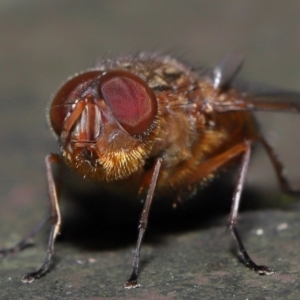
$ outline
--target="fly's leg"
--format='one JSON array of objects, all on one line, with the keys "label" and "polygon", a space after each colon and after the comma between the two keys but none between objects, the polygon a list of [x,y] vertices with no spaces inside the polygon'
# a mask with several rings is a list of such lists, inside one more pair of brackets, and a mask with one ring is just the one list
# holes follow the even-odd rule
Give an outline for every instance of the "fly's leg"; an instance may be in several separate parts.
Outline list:
[{"label": "fly's leg", "polygon": [[[199,169],[187,180],[187,184],[192,184],[200,181],[204,178],[218,170],[232,160],[239,158],[242,154],[242,163],[241,167],[239,171],[238,181],[234,192],[231,209],[229,223],[228,225],[233,235],[246,266],[253,270],[257,271],[260,274],[264,274],[269,275],[275,272],[274,270],[265,266],[259,266],[254,263],[248,254],[242,242],[236,226],[237,224],[237,215],[242,191],[250,159],[251,149],[251,144],[249,140],[244,142],[240,143],[225,151],[219,155],[214,157],[199,165]],[[257,138],[253,139],[256,140]]]},{"label": "fly's leg", "polygon": [[146,199],[141,216],[139,224],[139,233],[133,261],[133,269],[130,277],[128,281],[124,284],[124,288],[128,289],[135,288],[140,286],[137,281],[139,272],[140,251],[143,237],[147,227],[149,213],[157,181],[160,169],[162,163],[162,159],[160,157],[156,162],[152,177],[148,191]]},{"label": "fly's leg", "polygon": [[0,249],[0,256],[5,256],[11,254],[16,253],[32,245],[32,240],[36,235],[44,226],[51,218],[51,217],[47,215],[47,216],[44,217],[42,221],[37,224],[30,233],[29,233],[19,242],[15,245],[11,247],[7,248]]},{"label": "fly's leg", "polygon": [[45,160],[48,185],[50,198],[51,211],[51,215],[50,217],[52,224],[51,232],[50,233],[46,256],[41,266],[37,271],[30,273],[26,274],[22,279],[23,282],[30,283],[34,281],[35,279],[40,277],[49,271],[51,259],[53,255],[54,251],[54,245],[56,237],[59,233],[61,222],[61,218],[56,188],[52,170],[52,164],[59,162],[59,157],[54,154],[47,155]]},{"label": "fly's leg", "polygon": [[242,163],[239,173],[238,180],[234,193],[233,197],[231,210],[229,222],[229,227],[233,235],[238,247],[240,253],[244,261],[246,266],[262,275],[272,275],[275,271],[271,268],[264,266],[258,265],[251,259],[246,250],[242,242],[236,226],[237,222],[237,218],[238,210],[240,202],[241,195],[244,184],[247,171],[250,159],[251,150],[251,146],[250,142],[246,142],[247,147],[245,152],[243,156]]},{"label": "fly's leg", "polygon": [[283,165],[276,154],[273,149],[263,137],[258,137],[257,140],[262,144],[266,151],[270,159],[275,170],[276,175],[281,188],[283,192],[294,195],[300,195],[300,189],[293,186],[287,178],[285,173],[285,169]]}]

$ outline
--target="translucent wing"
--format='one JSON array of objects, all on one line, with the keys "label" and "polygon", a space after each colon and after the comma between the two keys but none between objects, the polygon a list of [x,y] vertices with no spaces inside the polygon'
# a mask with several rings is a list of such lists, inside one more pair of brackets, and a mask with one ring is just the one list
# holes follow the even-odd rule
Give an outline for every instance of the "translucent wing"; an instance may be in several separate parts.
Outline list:
[{"label": "translucent wing", "polygon": [[215,89],[225,89],[231,85],[231,83],[241,68],[243,64],[244,60],[243,56],[239,54],[228,54],[220,61],[214,69],[213,76],[213,84]]},{"label": "translucent wing", "polygon": [[214,88],[218,89],[222,92],[226,93],[226,92],[230,93],[230,89],[233,88],[237,90],[239,94],[239,98],[235,96],[231,97],[229,93],[227,101],[214,101],[214,108],[220,112],[248,110],[272,111],[293,112],[300,112],[300,92],[289,91],[266,84],[246,82],[235,78],[238,72],[242,66],[243,62],[243,57],[238,54],[230,54],[225,56],[215,68],[213,74],[213,82]]}]

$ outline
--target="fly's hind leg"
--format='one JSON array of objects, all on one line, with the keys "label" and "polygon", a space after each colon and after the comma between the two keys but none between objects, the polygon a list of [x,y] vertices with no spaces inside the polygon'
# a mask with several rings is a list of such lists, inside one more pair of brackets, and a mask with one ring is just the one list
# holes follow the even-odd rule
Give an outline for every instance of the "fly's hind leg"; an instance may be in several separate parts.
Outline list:
[{"label": "fly's hind leg", "polygon": [[280,186],[283,192],[293,195],[300,195],[300,189],[292,185],[286,176],[285,171],[285,169],[283,165],[279,159],[277,155],[273,149],[269,144],[263,137],[259,136],[257,139],[263,146],[267,153],[270,159],[273,166]]},{"label": "fly's hind leg", "polygon": [[19,252],[26,248],[31,246],[33,243],[32,241],[33,239],[36,235],[44,226],[51,218],[51,216],[47,215],[34,227],[32,231],[27,234],[24,238],[15,245],[11,247],[7,248],[0,249],[0,256],[2,257]]}]

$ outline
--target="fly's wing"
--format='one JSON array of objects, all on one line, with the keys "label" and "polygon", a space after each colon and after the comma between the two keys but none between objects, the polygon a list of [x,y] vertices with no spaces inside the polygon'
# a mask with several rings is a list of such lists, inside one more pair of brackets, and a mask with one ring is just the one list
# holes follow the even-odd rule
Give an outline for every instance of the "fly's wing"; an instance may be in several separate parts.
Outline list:
[{"label": "fly's wing", "polygon": [[[243,63],[243,57],[238,54],[230,54],[225,56],[215,68],[213,74],[213,82],[214,88],[219,90],[222,93],[227,93],[227,97],[225,101],[214,101],[213,105],[216,111],[221,112],[249,110],[294,112],[295,113],[300,112],[300,92],[289,91],[264,84],[256,83],[247,83],[236,79],[236,76],[241,68]],[[232,98],[230,90],[233,88],[239,92],[237,93],[232,93]]]},{"label": "fly's wing", "polygon": [[214,69],[213,74],[213,85],[215,89],[225,90],[230,86],[232,82],[235,78],[242,66],[244,61],[244,57],[242,55],[238,54],[228,54],[220,61]]}]

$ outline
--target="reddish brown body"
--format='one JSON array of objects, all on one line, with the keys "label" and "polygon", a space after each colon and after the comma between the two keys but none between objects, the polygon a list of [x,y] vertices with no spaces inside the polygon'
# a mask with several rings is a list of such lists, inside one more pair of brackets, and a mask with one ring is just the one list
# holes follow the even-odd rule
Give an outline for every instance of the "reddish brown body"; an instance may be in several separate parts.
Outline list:
[{"label": "reddish brown body", "polygon": [[[137,282],[138,275],[141,244],[147,225],[149,212],[153,198],[162,201],[167,197],[176,200],[188,197],[204,185],[214,178],[215,174],[237,163],[241,164],[233,197],[229,223],[230,228],[246,266],[262,274],[268,275],[274,273],[274,269],[254,264],[242,243],[236,227],[238,208],[250,158],[252,142],[259,142],[263,145],[272,162],[282,189],[287,192],[300,193],[292,188],[283,172],[283,167],[273,150],[257,131],[251,111],[258,110],[290,112],[300,112],[300,94],[276,90],[271,90],[263,94],[252,94],[241,88],[236,88],[235,78],[243,59],[238,55],[227,56],[214,70],[214,74],[195,72],[189,67],[168,56],[159,56],[154,54],[142,53],[134,56],[128,56],[106,61],[92,69],[76,75],[68,80],[59,90],[51,102],[49,113],[49,123],[58,140],[60,148],[60,154],[49,154],[46,158],[46,166],[51,208],[51,215],[46,219],[23,240],[14,247],[0,251],[3,255],[25,248],[29,240],[48,220],[52,220],[52,229],[50,234],[47,253],[44,262],[37,271],[25,275],[23,282],[31,282],[48,271],[54,250],[54,243],[61,226],[61,217],[55,182],[52,172],[52,163],[64,163],[72,170],[86,179],[93,180],[122,197],[128,197],[135,201],[143,200],[144,204],[139,226],[139,233],[133,261],[133,270],[124,288],[134,288],[140,286]],[[100,197],[98,201],[106,201]]]},{"label": "reddish brown body", "polygon": [[[160,57],[155,55],[143,54],[136,57],[125,57],[99,67],[99,71],[88,71],[68,81],[57,94],[50,107],[50,123],[56,134],[60,137],[64,135],[62,143],[62,154],[66,164],[86,178],[99,181],[104,184],[113,181],[130,186],[135,183],[137,191],[141,188],[148,188],[153,171],[151,167],[157,157],[161,157],[163,161],[155,191],[155,198],[162,194],[175,192],[178,196],[211,179],[220,167],[225,167],[230,160],[227,155],[230,150],[234,156],[243,150],[238,146],[246,139],[253,139],[256,132],[249,112],[232,112],[224,114],[217,113],[213,108],[211,102],[221,101],[226,102],[241,97],[236,91],[229,91],[225,94],[220,93],[214,89],[212,80],[207,77],[197,75],[188,68],[170,57]],[[153,107],[148,126],[134,134],[128,133],[114,117],[114,112],[110,109],[101,95],[98,91],[101,78],[113,71],[116,76],[128,76],[132,74],[144,80],[146,87],[151,88],[147,92],[154,96]],[[79,99],[84,99],[76,108],[74,102]],[[100,117],[104,110],[108,117]],[[80,79],[85,83],[83,88]]]}]

